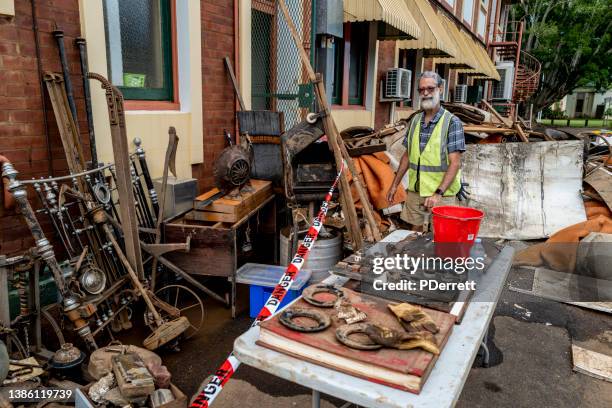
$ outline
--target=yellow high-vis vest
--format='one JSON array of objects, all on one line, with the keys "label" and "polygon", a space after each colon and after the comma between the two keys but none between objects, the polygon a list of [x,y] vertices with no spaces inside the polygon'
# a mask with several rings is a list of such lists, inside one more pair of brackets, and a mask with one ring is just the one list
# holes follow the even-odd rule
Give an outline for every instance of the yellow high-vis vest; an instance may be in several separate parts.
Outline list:
[{"label": "yellow high-vis vest", "polygon": [[[408,143],[409,163],[408,175],[409,179],[409,184],[408,191],[417,192],[423,197],[428,197],[433,195],[443,180],[444,175],[448,168],[449,161],[448,156],[448,131],[452,114],[445,110],[442,116],[435,126],[433,131],[425,147],[421,153],[420,148],[420,139],[421,121],[424,113],[417,114],[413,119],[410,126]],[[454,196],[459,192],[460,188],[461,171],[460,169],[449,187],[444,193],[444,196]]]}]

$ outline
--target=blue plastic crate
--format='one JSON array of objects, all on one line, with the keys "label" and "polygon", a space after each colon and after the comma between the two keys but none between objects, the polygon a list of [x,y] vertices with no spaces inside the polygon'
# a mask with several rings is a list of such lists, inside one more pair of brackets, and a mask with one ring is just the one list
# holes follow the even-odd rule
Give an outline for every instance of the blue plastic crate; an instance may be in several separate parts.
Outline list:
[{"label": "blue plastic crate", "polygon": [[[237,283],[249,284],[250,300],[250,305],[249,316],[254,319],[258,314],[271,294],[274,288],[285,271],[287,267],[281,266],[247,263],[240,268],[237,272]],[[281,303],[281,308],[285,306],[300,296],[304,287],[310,278],[311,272],[303,269],[298,275]]]}]

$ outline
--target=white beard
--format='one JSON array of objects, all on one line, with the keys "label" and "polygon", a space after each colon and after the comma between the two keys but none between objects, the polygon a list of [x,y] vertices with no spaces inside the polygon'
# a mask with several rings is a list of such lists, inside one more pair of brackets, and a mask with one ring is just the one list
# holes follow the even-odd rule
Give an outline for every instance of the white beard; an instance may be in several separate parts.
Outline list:
[{"label": "white beard", "polygon": [[428,110],[432,109],[440,103],[440,95],[439,91],[436,91],[431,98],[432,99],[421,99],[421,100],[420,104],[422,109]]}]

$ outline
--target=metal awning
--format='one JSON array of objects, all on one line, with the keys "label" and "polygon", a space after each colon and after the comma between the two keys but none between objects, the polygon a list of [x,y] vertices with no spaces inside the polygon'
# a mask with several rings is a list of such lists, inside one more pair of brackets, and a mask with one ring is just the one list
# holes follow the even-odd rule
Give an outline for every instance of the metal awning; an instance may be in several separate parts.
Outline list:
[{"label": "metal awning", "polygon": [[400,32],[397,38],[410,39],[415,39],[420,37],[421,33],[419,26],[410,12],[404,0],[344,0],[343,4],[344,16],[344,22],[382,21]]},{"label": "metal awning", "polygon": [[459,73],[463,73],[475,75],[484,75],[486,79],[490,79],[499,81],[500,77],[498,72],[484,47],[476,42],[470,35],[463,31],[461,31],[461,35],[464,36],[466,45],[471,48],[476,59],[478,66],[473,69],[458,70]]},{"label": "metal awning", "polygon": [[400,49],[422,49],[424,57],[457,57],[458,51],[456,44],[450,37],[440,18],[427,0],[404,0],[409,10],[421,29],[421,36],[416,40],[406,40],[397,42]]},{"label": "metal awning", "polygon": [[476,69],[477,65],[471,48],[465,43],[465,39],[461,34],[459,30],[453,22],[448,17],[441,13],[438,13],[438,17],[448,37],[453,40],[456,50],[455,57],[444,57],[434,58],[434,64],[448,64],[453,68]]}]

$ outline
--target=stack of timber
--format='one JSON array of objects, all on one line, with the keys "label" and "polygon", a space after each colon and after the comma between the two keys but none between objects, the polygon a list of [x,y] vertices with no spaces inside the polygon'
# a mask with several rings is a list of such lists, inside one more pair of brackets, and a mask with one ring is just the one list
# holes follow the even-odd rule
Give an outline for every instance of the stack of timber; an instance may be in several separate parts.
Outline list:
[{"label": "stack of timber", "polygon": [[[272,182],[264,180],[257,180],[250,180],[252,191],[242,192],[234,196],[226,195],[214,201],[210,204],[199,210],[188,213],[190,219],[201,221],[208,221],[234,223],[240,220],[247,215],[267,199],[273,195]],[[195,198],[195,209],[198,203],[207,200],[220,192],[216,187]]]}]

